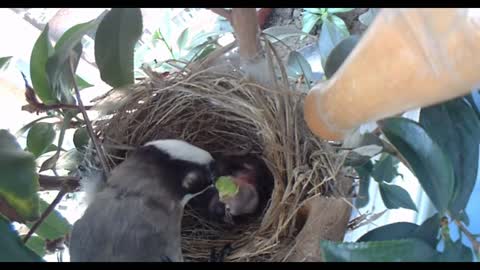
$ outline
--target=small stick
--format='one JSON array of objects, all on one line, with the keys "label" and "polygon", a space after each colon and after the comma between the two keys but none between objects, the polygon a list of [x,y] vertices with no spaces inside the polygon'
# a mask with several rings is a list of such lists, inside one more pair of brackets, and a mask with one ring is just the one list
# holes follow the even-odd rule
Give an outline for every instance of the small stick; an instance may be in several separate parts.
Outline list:
[{"label": "small stick", "polygon": [[102,147],[99,143],[96,137],[92,126],[82,101],[76,80],[74,74],[73,62],[73,58],[71,58],[70,65],[70,70],[72,77],[73,84],[79,108],[83,116],[88,132],[98,154],[101,163],[105,174],[108,176],[110,169],[106,160],[105,154]]},{"label": "small stick", "polygon": [[461,231],[465,234],[472,244],[472,246],[474,250],[477,254],[480,254],[480,244],[476,239],[472,233],[459,221],[458,220],[454,220],[455,224],[459,227]]},{"label": "small stick", "polygon": [[46,218],[54,209],[56,206],[67,192],[67,188],[68,189],[66,185],[64,185],[57,195],[53,202],[52,202],[42,214],[39,219],[35,222],[26,235],[23,239],[23,243],[26,243],[36,230]]},{"label": "small stick", "polygon": [[38,179],[40,187],[43,190],[60,190],[65,184],[67,187],[67,192],[72,192],[76,190],[76,189],[80,187],[80,178],[71,176],[52,176],[44,175],[40,174]]}]

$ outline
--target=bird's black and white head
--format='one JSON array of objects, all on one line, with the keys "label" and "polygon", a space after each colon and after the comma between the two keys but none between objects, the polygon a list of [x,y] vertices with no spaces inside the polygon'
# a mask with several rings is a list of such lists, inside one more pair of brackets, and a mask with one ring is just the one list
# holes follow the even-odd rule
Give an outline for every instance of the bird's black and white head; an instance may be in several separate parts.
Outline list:
[{"label": "bird's black and white head", "polygon": [[169,139],[170,140],[157,140],[146,143],[141,149],[141,151],[150,155],[154,155],[159,167],[162,167],[165,179],[172,179],[167,183],[162,183],[169,187],[184,200],[188,201],[193,196],[203,191],[214,183],[215,175],[214,170],[215,166],[215,162],[210,153],[185,141]]}]

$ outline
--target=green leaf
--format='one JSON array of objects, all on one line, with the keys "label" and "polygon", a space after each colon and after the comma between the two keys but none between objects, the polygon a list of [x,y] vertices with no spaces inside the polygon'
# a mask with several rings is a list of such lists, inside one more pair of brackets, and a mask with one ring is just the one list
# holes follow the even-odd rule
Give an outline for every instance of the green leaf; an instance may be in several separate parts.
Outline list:
[{"label": "green leaf", "polygon": [[417,123],[409,119],[403,118],[389,118],[378,122],[384,134],[406,160],[418,179],[423,189],[439,212],[443,214],[446,210],[453,193],[454,183],[454,174],[451,162],[445,155],[443,151],[432,139],[424,129]]},{"label": "green leaf", "polygon": [[355,201],[355,205],[358,209],[367,205],[369,201],[369,194],[370,176],[373,169],[373,165],[371,161],[366,162],[363,166],[355,167],[355,169],[360,179],[360,184],[358,196]]},{"label": "green leaf", "polygon": [[52,104],[57,103],[57,98],[50,86],[49,81],[46,70],[46,66],[48,58],[52,55],[54,51],[48,37],[49,25],[48,27],[48,23],[39,37],[36,41],[32,50],[30,61],[30,71],[32,84],[35,92],[38,96],[44,103],[48,105]]},{"label": "green leaf", "polygon": [[73,138],[73,142],[75,146],[79,151],[83,150],[86,145],[88,144],[89,140],[89,135],[87,129],[84,127],[80,127],[82,128],[78,128],[74,133]]},{"label": "green leaf", "polygon": [[142,34],[143,29],[141,12],[139,8],[112,8],[105,16],[98,27],[95,38],[95,57],[96,63],[99,69],[102,80],[114,87],[118,87],[134,83],[134,73],[133,66],[135,45]]},{"label": "green leaf", "polygon": [[178,48],[181,50],[185,49],[187,42],[189,38],[189,29],[188,27],[184,29],[180,35],[177,41]]},{"label": "green leaf", "polygon": [[436,248],[438,242],[437,238],[438,232],[440,228],[440,215],[437,213],[428,218],[417,228],[418,229],[414,232],[413,237],[421,239],[431,246],[432,248]]},{"label": "green leaf", "polygon": [[408,192],[404,189],[396,185],[392,185],[381,182],[379,185],[380,193],[385,206],[389,209],[405,208],[417,211],[417,209],[415,205]]},{"label": "green leaf", "polygon": [[53,124],[49,123],[42,122],[38,123],[35,123],[30,129],[27,136],[27,150],[34,154],[35,157],[39,157],[41,155],[46,152],[47,148],[51,145],[55,138],[56,134],[53,127]]},{"label": "green leaf", "polygon": [[10,61],[12,58],[12,56],[7,56],[9,57],[0,57],[0,70],[2,70],[7,69],[7,68],[9,65]]},{"label": "green leaf", "polygon": [[322,67],[325,67],[326,61],[328,57],[331,52],[343,39],[347,38],[347,35],[331,22],[327,20],[322,23],[321,31],[318,43],[320,56],[321,56],[321,61]]},{"label": "green leaf", "polygon": [[41,117],[36,119],[22,127],[20,130],[15,133],[15,137],[20,137],[22,135],[28,130],[36,123],[42,120],[52,118],[56,116],[50,115],[46,115],[48,116]]},{"label": "green leaf", "polygon": [[371,158],[377,155],[383,151],[384,146],[383,141],[376,136],[370,133],[366,133],[362,134],[360,132],[356,132],[344,140],[343,147],[352,149],[346,156],[344,165],[357,167],[362,165],[369,161]]},{"label": "green leaf", "polygon": [[0,252],[0,262],[39,262],[43,261],[37,254],[23,244],[18,234],[14,229],[12,225],[4,218],[0,214],[0,235],[2,236],[2,240],[0,242],[0,250],[3,252]]},{"label": "green leaf", "polygon": [[43,163],[40,167],[40,172],[51,169],[54,169],[60,156],[60,151],[61,153],[64,138],[66,129],[69,125],[70,121],[72,117],[69,113],[66,113],[64,117],[63,122],[58,138],[57,148],[57,152],[51,157],[43,162]]},{"label": "green leaf", "polygon": [[302,31],[298,29],[293,25],[286,25],[282,26],[274,26],[263,30],[263,33],[266,34],[270,42],[274,43],[287,38],[295,36],[302,36],[302,37],[307,35],[307,33]]},{"label": "green leaf", "polygon": [[53,151],[57,151],[58,149],[58,147],[54,144],[50,144],[45,151],[45,153],[51,152]]},{"label": "green leaf", "polygon": [[339,17],[335,15],[332,15],[328,16],[328,19],[335,25],[347,36],[350,34],[346,25],[344,21]]},{"label": "green leaf", "polygon": [[371,24],[378,13],[380,9],[378,8],[369,8],[369,10],[359,16],[359,21],[363,24],[367,26],[368,26]]},{"label": "green leaf", "polygon": [[414,223],[404,222],[398,222],[379,227],[372,230],[368,232],[359,238],[356,242],[382,241],[393,240],[399,240],[408,238],[412,237],[412,234],[420,227]]},{"label": "green leaf", "polygon": [[340,67],[359,41],[360,37],[356,35],[352,35],[343,40],[334,47],[328,55],[325,64],[325,76],[330,79],[333,75]]},{"label": "green leaf", "polygon": [[52,156],[43,162],[40,167],[39,172],[41,172],[55,168],[58,160],[60,156],[60,150],[59,152],[57,148],[57,152]]},{"label": "green leaf", "polygon": [[461,98],[433,106],[422,108],[420,115],[420,122],[430,136],[437,144],[441,146],[447,157],[452,163],[455,177],[453,195],[452,200],[449,205],[449,209],[454,218],[466,207],[472,193],[477,177],[479,153],[478,146],[480,142],[480,121],[477,117],[473,109]]},{"label": "green leaf", "polygon": [[352,166],[354,167],[361,166],[365,164],[370,161],[371,157],[360,154],[352,150],[347,155],[345,159],[344,165],[347,166]]},{"label": "green leaf", "polygon": [[86,88],[87,88],[95,86],[91,84],[86,81],[79,76],[77,75],[75,76],[77,84],[77,85],[80,91],[81,90],[82,90]]},{"label": "green leaf", "polygon": [[76,149],[72,149],[62,154],[59,158],[56,167],[62,169],[70,171],[76,171],[79,165],[83,159],[83,155],[82,152],[81,152]]},{"label": "green leaf", "polygon": [[340,243],[322,240],[320,244],[324,261],[329,262],[407,262],[432,261],[436,258],[437,252],[428,245],[422,241],[417,239],[403,239],[401,240],[364,242],[356,243]]},{"label": "green leaf", "polygon": [[379,145],[374,144],[370,145],[367,145],[356,148],[351,151],[362,156],[367,157],[373,157],[381,153],[383,149],[383,145]]},{"label": "green leaf", "polygon": [[99,23],[99,19],[76,25],[67,30],[58,41],[55,46],[55,53],[47,60],[47,72],[50,84],[54,91],[58,99],[65,103],[72,104],[76,101],[75,100],[72,94],[73,80],[70,70],[70,59],[74,58],[74,68],[73,73],[76,70],[82,53],[82,45],[81,41],[84,35],[94,28]]},{"label": "green leaf", "polygon": [[215,186],[219,192],[220,199],[225,198],[232,197],[239,192],[239,188],[230,176],[222,176],[220,177],[219,177],[215,184]]},{"label": "green leaf", "polygon": [[318,15],[307,11],[302,13],[302,31],[306,33],[310,33],[316,24],[320,21],[321,17]]},{"label": "green leaf", "polygon": [[27,242],[25,244],[26,246],[35,252],[38,256],[42,257],[46,255],[46,240],[38,236],[31,236]]},{"label": "green leaf", "polygon": [[[199,55],[202,54],[204,49],[210,45],[215,45],[211,43],[213,42],[207,41],[205,41],[205,42],[195,47],[189,49],[187,54],[180,59],[186,62],[188,62],[192,61],[194,58],[198,58]],[[159,66],[162,66],[166,63],[164,63]],[[155,65],[151,65],[155,67],[157,66]]]},{"label": "green leaf", "polygon": [[189,50],[195,48],[195,47],[204,45],[211,40],[215,40],[221,35],[228,32],[222,31],[211,31],[207,32],[203,31],[194,36],[189,44],[189,45],[184,48],[185,49]]},{"label": "green leaf", "polygon": [[[47,240],[54,240],[65,237],[66,233],[67,235],[73,226],[56,210],[53,210],[45,219],[37,229],[35,232],[38,235]],[[50,204],[40,198],[40,209],[42,213],[48,208],[49,205]],[[25,224],[30,228],[33,224],[33,222],[29,222]]]},{"label": "green leaf", "polygon": [[337,13],[342,13],[349,12],[355,9],[356,8],[327,8],[327,12],[332,14]]},{"label": "green leaf", "polygon": [[473,262],[473,257],[472,250],[461,242],[461,240],[458,240],[452,244],[449,244],[445,245],[445,249],[444,250],[439,257],[441,262]]},{"label": "green leaf", "polygon": [[375,163],[374,169],[372,173],[373,178],[379,183],[384,182],[391,183],[391,182],[395,177],[399,175],[397,170],[398,168],[397,167],[398,163],[394,161],[394,157],[388,154],[383,154],[381,158]]},{"label": "green leaf", "polygon": [[287,65],[287,72],[289,76],[296,77],[304,76],[306,80],[311,81],[312,75],[312,70],[308,62],[303,56],[302,54],[296,51],[291,51],[288,56]]},{"label": "green leaf", "polygon": [[201,48],[201,52],[192,60],[194,61],[198,61],[205,58],[207,56],[217,48],[218,47],[214,44],[207,44],[202,50]]},{"label": "green leaf", "polygon": [[4,209],[0,209],[1,212],[13,220],[19,221],[28,220],[36,220],[39,216],[39,207],[38,202],[39,198],[37,193],[39,185],[37,175],[35,171],[35,158],[31,153],[23,151],[15,140],[15,137],[5,130],[0,130],[0,199],[2,199],[11,207],[15,210],[14,216],[18,216],[19,220],[14,219],[9,215],[5,214]]}]

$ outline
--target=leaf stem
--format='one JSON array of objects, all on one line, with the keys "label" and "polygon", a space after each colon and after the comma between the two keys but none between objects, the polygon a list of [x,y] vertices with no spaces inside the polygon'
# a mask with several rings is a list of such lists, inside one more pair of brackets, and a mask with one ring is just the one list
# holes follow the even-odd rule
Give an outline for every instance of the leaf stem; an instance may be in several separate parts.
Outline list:
[{"label": "leaf stem", "polygon": [[159,30],[161,29],[156,30],[158,31],[160,38],[160,39],[165,45],[169,51],[171,55],[172,58],[175,59],[175,57],[172,49],[167,42],[164,37],[161,31]]}]

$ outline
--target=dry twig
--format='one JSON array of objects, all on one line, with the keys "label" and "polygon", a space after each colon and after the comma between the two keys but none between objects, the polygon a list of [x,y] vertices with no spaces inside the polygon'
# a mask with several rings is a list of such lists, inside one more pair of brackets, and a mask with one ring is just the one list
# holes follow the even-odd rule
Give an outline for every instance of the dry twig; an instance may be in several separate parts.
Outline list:
[{"label": "dry twig", "polygon": [[103,148],[96,137],[92,126],[87,113],[86,112],[85,108],[81,99],[80,92],[78,88],[74,74],[73,62],[73,58],[72,58],[69,65],[71,74],[76,97],[77,101],[79,105],[79,108],[82,114],[90,137],[94,145],[103,168],[105,174],[108,176],[110,171],[110,168],[107,163],[105,153]]},{"label": "dry twig", "polygon": [[480,244],[476,239],[474,235],[464,226],[462,222],[458,220],[454,220],[455,223],[459,228],[467,237],[472,244],[472,246],[476,254],[480,254]]},{"label": "dry twig", "polygon": [[23,239],[23,242],[26,243],[36,230],[42,223],[46,218],[54,209],[56,206],[61,200],[66,193],[68,193],[68,188],[65,184],[59,192],[54,200],[47,208],[42,214],[38,220],[34,223],[28,232]]}]

